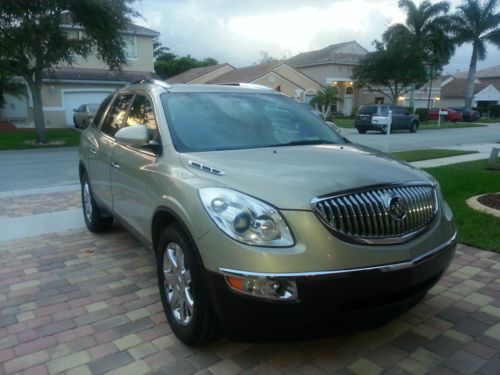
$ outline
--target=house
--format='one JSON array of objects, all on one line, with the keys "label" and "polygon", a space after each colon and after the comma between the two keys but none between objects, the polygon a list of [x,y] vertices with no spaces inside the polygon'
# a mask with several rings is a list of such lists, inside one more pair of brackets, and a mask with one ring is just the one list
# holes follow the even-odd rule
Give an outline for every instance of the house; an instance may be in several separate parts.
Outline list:
[{"label": "house", "polygon": [[178,83],[187,84],[204,84],[213,79],[217,77],[230,71],[235,69],[233,66],[227,63],[222,64],[212,65],[209,66],[194,68],[188,70],[166,80],[167,83],[174,84],[180,84]]},{"label": "house", "polygon": [[[379,93],[371,92],[367,89],[360,86],[353,82],[352,75],[353,68],[370,52],[354,40],[347,42],[329,45],[323,49],[301,53],[287,60],[286,63],[303,74],[325,85],[337,87],[339,92],[340,99],[333,110],[347,115],[351,114],[354,109],[364,104],[379,103],[383,103],[387,101],[387,97]],[[431,102],[440,95],[440,89],[439,80],[432,82],[432,89],[429,84],[421,88],[405,95],[399,98],[399,104],[409,106],[412,102],[415,108],[426,107],[430,88],[431,94]]]},{"label": "house", "polygon": [[[472,107],[487,107],[491,104],[500,104],[500,65],[477,71],[473,89],[473,95]],[[465,104],[465,90],[467,83],[467,72],[459,72],[452,75],[442,77],[441,92],[441,107],[463,107]]]},{"label": "house", "polygon": [[[99,103],[108,95],[118,88],[129,82],[142,79],[157,78],[154,72],[153,59],[153,38],[160,34],[156,31],[136,25],[129,25],[124,32],[125,52],[128,62],[120,73],[110,71],[107,65],[94,54],[90,55],[86,59],[76,56],[74,63],[70,66],[56,66],[43,72],[43,80],[41,93],[46,127],[61,127],[73,125],[73,110],[86,103]],[[19,124],[33,126],[32,112],[33,104],[27,89],[27,97],[18,98],[8,96],[6,105],[0,111],[0,117]],[[70,38],[81,38],[84,34],[83,29],[77,25],[66,24],[61,26],[68,34]]]},{"label": "house", "polygon": [[213,65],[208,67],[194,68],[166,80],[169,83],[186,83],[227,84],[250,83],[263,85],[280,92],[298,101],[303,101],[305,96],[310,96],[314,97],[323,86],[311,78],[306,76],[282,62],[275,63],[256,65],[240,68],[235,68],[228,64]]}]

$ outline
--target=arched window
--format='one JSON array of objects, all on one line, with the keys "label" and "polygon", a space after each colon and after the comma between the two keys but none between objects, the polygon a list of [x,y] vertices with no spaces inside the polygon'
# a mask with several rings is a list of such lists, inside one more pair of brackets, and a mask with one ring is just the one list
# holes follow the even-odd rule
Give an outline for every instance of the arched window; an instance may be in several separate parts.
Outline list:
[{"label": "arched window", "polygon": [[353,95],[353,88],[352,86],[348,86],[347,88],[346,86],[345,94],[348,95]]}]

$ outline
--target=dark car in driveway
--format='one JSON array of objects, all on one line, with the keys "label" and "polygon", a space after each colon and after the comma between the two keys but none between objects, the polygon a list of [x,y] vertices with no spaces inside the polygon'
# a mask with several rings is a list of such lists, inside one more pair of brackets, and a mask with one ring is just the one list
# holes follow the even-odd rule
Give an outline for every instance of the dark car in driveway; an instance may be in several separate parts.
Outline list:
[{"label": "dark car in driveway", "polygon": [[409,113],[406,108],[395,105],[375,104],[377,105],[365,105],[359,108],[354,125],[360,134],[364,134],[369,130],[375,130],[386,134],[388,129],[389,115],[389,111],[392,111],[392,116],[391,131],[394,130],[405,129],[413,133],[417,131],[419,124],[419,119],[418,115]]},{"label": "dark car in driveway", "polygon": [[479,112],[472,109],[473,108],[459,107],[454,107],[450,109],[452,109],[456,111],[461,112],[464,121],[471,122],[476,121],[481,117]]}]

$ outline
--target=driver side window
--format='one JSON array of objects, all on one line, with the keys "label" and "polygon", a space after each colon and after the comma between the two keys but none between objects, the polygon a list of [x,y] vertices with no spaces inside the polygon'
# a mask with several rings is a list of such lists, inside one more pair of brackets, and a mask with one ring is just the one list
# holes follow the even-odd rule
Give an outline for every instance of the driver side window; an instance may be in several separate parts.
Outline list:
[{"label": "driver side window", "polygon": [[159,142],[160,140],[159,133],[155,117],[154,112],[153,106],[150,99],[146,95],[137,94],[135,97],[127,117],[126,126],[131,126],[144,125],[148,128],[149,140]]}]

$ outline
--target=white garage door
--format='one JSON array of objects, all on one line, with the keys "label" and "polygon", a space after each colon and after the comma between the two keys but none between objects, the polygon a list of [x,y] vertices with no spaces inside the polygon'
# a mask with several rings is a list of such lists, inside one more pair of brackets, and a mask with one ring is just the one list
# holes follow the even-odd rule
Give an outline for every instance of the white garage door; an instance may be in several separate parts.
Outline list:
[{"label": "white garage door", "polygon": [[113,91],[103,91],[95,90],[97,91],[73,92],[63,92],[63,100],[65,112],[66,125],[73,126],[73,110],[81,106],[79,105],[86,104],[100,103]]}]

